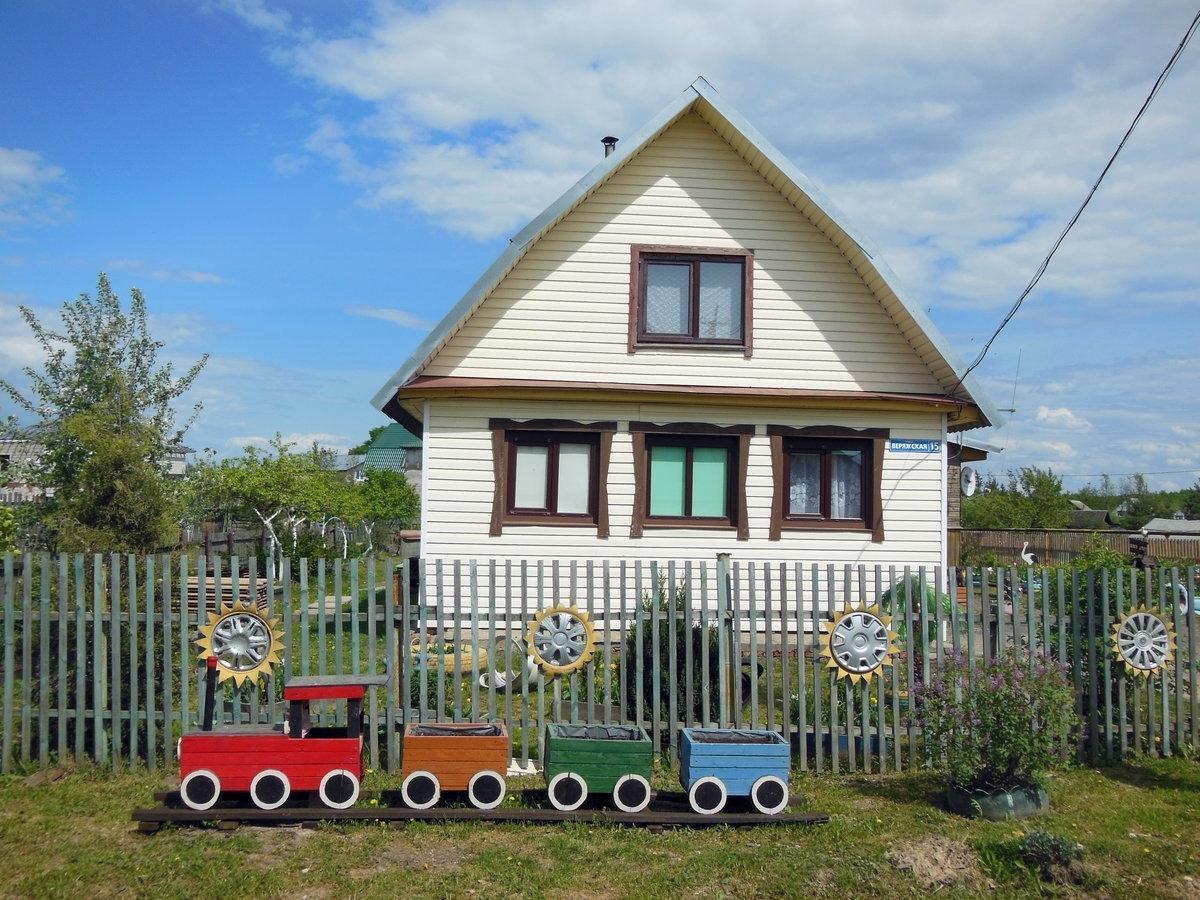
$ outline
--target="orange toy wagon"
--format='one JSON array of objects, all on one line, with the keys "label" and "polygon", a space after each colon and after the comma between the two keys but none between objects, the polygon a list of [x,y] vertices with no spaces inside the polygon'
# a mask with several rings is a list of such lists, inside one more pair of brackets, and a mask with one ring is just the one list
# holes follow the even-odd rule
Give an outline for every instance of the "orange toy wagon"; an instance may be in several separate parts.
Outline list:
[{"label": "orange toy wagon", "polygon": [[505,725],[485,723],[411,723],[405,726],[402,736],[402,799],[406,806],[416,809],[428,809],[438,802],[442,791],[466,791],[471,804],[480,809],[493,809],[503,801],[506,789],[504,774],[508,768],[510,748],[509,738]]}]

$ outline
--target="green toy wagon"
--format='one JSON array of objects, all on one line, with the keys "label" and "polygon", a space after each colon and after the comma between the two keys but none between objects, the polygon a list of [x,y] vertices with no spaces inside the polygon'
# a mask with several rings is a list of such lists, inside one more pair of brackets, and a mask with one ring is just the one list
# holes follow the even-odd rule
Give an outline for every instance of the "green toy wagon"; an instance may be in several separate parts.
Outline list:
[{"label": "green toy wagon", "polygon": [[546,729],[544,769],[550,803],[557,809],[567,811],[578,809],[590,796],[609,795],[616,807],[625,812],[640,812],[646,808],[651,798],[650,782],[652,751],[651,739],[644,728],[630,726],[550,724]]}]

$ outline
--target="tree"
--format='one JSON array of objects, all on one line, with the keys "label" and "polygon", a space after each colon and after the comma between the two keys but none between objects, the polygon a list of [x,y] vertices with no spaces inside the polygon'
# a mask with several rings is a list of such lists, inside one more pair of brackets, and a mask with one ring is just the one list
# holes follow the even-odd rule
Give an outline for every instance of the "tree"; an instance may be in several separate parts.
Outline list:
[{"label": "tree", "polygon": [[0,553],[13,552],[16,548],[16,517],[11,509],[6,506],[0,506]]},{"label": "tree", "polygon": [[[24,414],[37,418],[37,439],[45,451],[29,465],[26,477],[49,491],[42,511],[44,522],[74,523],[103,522],[103,509],[85,510],[77,504],[99,496],[94,492],[97,467],[87,468],[94,454],[104,452],[107,466],[117,466],[118,452],[131,464],[135,446],[156,478],[165,475],[168,447],[180,441],[202,407],[198,402],[183,425],[177,425],[174,405],[191,386],[208,361],[207,353],[177,378],[170,362],[159,364],[158,355],[164,344],[150,337],[145,297],[134,288],[127,312],[102,272],[95,297],[85,294],[63,304],[60,311],[61,329],[43,323],[29,307],[19,306],[20,313],[45,357],[40,371],[30,366],[22,370],[30,383],[27,392],[0,378],[0,387]],[[150,503],[147,521],[139,523],[137,543],[156,527],[157,504]],[[162,492],[152,487],[140,468],[135,480],[139,488]],[[128,436],[134,444],[109,441],[103,434]],[[133,469],[121,464],[118,468],[132,477]],[[16,420],[9,420],[7,430],[16,430]],[[51,526],[50,542],[58,541]],[[58,508],[75,503],[69,511]]]},{"label": "tree", "polygon": [[1070,501],[1062,490],[1062,479],[1051,470],[1034,467],[1027,467],[1014,471],[1010,470],[1006,483],[990,478],[982,492],[973,497],[962,499],[962,521],[964,527],[984,529],[999,528],[1065,528],[1070,522]]},{"label": "tree", "polygon": [[374,549],[374,529],[378,524],[387,523],[410,524],[418,520],[420,513],[420,499],[408,480],[402,473],[391,470],[369,468],[366,472],[366,479],[358,488],[361,498],[363,525],[367,533],[368,553]]},{"label": "tree", "polygon": [[1182,508],[1185,514],[1188,519],[1200,519],[1200,480],[1194,485],[1182,493]]},{"label": "tree", "polygon": [[356,455],[365,454],[372,443],[387,429],[388,425],[382,425],[371,428],[367,439],[363,443],[351,448],[348,452],[352,455]]},{"label": "tree", "polygon": [[64,431],[84,452],[84,461],[68,490],[57,498],[47,523],[55,535],[58,549],[69,552],[110,551],[136,553],[151,553],[167,545],[175,535],[177,520],[173,498],[166,481],[149,461],[155,439],[151,427],[139,424],[129,425],[122,432],[112,429],[112,418],[103,407],[89,412],[78,413],[65,420]]}]

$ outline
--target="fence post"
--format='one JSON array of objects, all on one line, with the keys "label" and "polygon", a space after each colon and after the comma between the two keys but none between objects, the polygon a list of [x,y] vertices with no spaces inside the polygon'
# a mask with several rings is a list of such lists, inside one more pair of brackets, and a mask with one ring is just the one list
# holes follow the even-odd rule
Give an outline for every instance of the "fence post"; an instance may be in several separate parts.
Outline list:
[{"label": "fence post", "polygon": [[730,552],[717,553],[717,608],[716,612],[718,631],[719,705],[719,727],[725,727],[730,720],[730,688],[731,684],[729,669],[732,654],[726,647],[725,634],[729,628],[730,606]]}]

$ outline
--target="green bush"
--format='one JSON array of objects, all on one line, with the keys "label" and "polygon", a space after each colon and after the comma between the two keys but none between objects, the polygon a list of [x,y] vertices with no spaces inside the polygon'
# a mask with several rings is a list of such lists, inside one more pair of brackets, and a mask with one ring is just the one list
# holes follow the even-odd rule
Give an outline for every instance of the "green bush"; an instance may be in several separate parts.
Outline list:
[{"label": "green bush", "polygon": [[1048,876],[1056,869],[1068,869],[1082,858],[1083,847],[1068,837],[1053,834],[1039,829],[1034,829],[1018,841],[1016,850],[1019,856],[1029,867],[1038,869],[1044,876]]},{"label": "green bush", "polygon": [[924,731],[926,755],[946,769],[950,783],[963,789],[1001,790],[1044,785],[1044,775],[1061,764],[1060,739],[1074,720],[1074,698],[1065,667],[1048,658],[1012,648],[1001,658],[977,665],[972,673],[965,655],[956,651],[945,656],[932,682],[914,689],[915,721]]},{"label": "green bush", "polygon": [[923,609],[927,618],[926,643],[932,643],[937,637],[937,611],[940,605],[942,622],[948,623],[952,621],[953,601],[947,594],[938,590],[935,585],[926,581],[923,592],[920,576],[911,575],[906,578],[900,578],[881,595],[880,606],[884,613],[893,616],[893,625],[902,646],[907,640],[908,622],[912,619],[919,619]]}]

